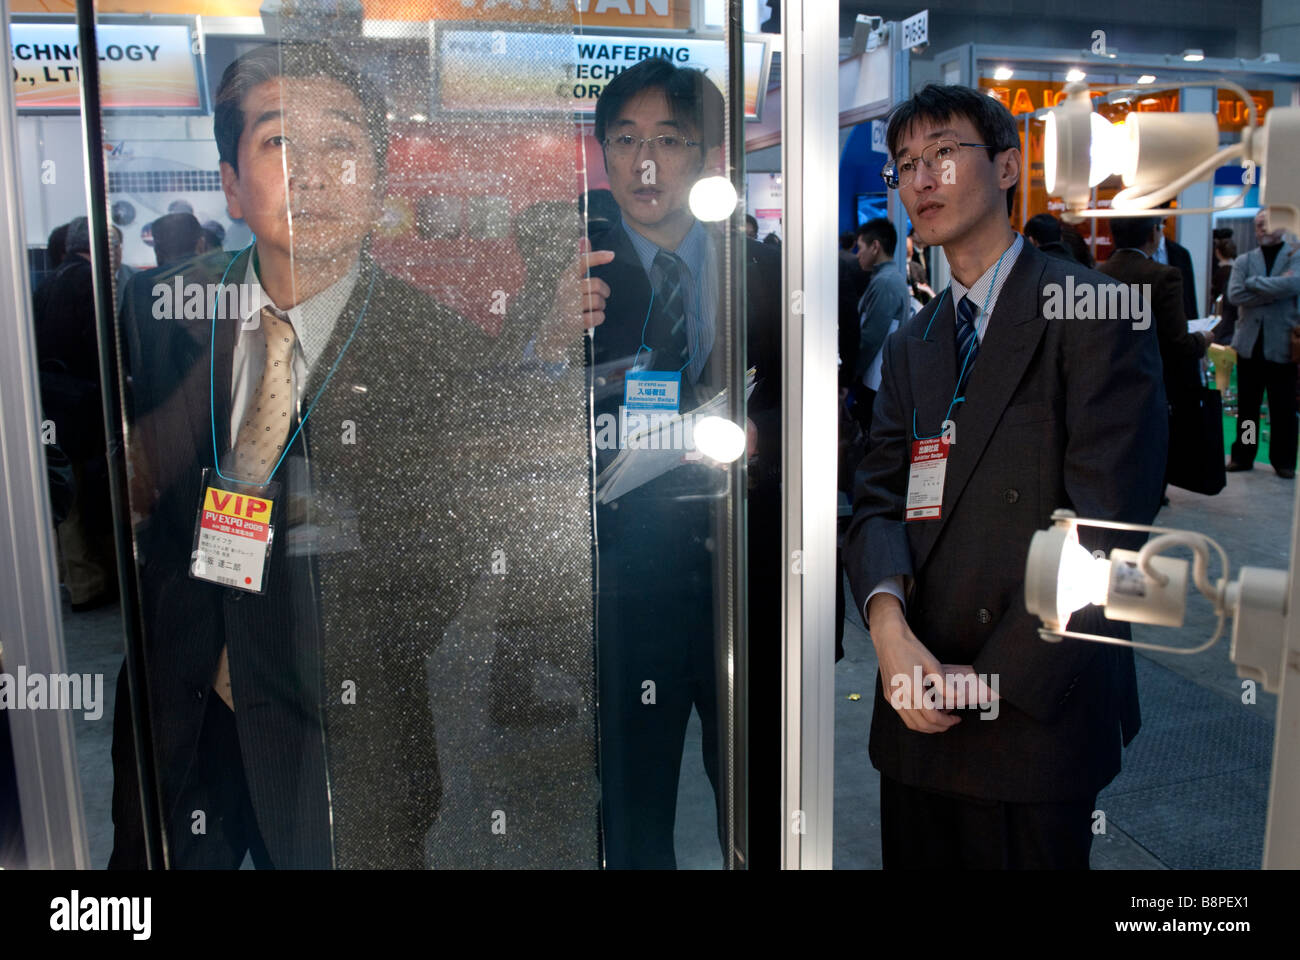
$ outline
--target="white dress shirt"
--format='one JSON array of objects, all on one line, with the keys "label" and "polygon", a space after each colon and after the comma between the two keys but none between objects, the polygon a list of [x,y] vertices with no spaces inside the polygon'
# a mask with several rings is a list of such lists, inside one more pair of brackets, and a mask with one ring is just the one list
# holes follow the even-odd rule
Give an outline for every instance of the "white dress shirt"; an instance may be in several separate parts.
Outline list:
[{"label": "white dress shirt", "polygon": [[[355,260],[347,273],[328,288],[282,313],[287,316],[296,334],[293,365],[293,385],[297,415],[301,418],[308,375],[321,356],[354,289],[360,273],[360,262]],[[265,335],[260,323],[248,324],[249,318],[258,316],[264,306],[276,307],[260,285],[254,266],[254,257],[250,256],[244,280],[250,295],[239,299],[241,320],[232,358],[230,444],[233,449],[244,414],[262,379],[266,356]]]}]

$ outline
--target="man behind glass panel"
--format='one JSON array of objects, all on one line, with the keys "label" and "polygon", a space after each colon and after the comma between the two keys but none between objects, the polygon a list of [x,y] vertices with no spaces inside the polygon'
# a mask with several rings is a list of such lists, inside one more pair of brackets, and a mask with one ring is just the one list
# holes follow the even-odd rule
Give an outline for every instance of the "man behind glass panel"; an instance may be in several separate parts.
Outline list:
[{"label": "man behind glass panel", "polygon": [[[451,461],[459,445],[458,409],[474,391],[473,363],[487,347],[479,329],[376,266],[366,248],[384,196],[387,136],[382,98],[361,76],[326,47],[288,44],[259,47],[230,64],[216,93],[214,125],[228,212],[248,224],[256,242],[238,254],[219,252],[140,275],[129,289],[123,316],[133,350],[129,404],[133,512],[146,520],[137,527],[148,693],[163,817],[173,867],[236,868],[248,852],[257,868],[420,867],[425,833],[437,812],[441,786],[424,674],[424,659],[460,606],[486,537],[456,507],[466,467]],[[114,733],[114,868],[145,865],[134,755],[123,673]],[[259,561],[240,556],[228,528],[262,534],[269,519],[270,547]],[[196,318],[177,294],[195,284],[221,291]]]},{"label": "man behind glass panel", "polygon": [[[692,707],[701,719],[703,766],[714,791],[721,837],[722,799],[715,639],[724,627],[716,623],[718,506],[726,502],[726,474],[696,451],[683,449],[683,461],[674,469],[597,507],[599,711],[603,838],[609,868],[673,868],[679,775]],[[701,72],[653,57],[623,72],[600,92],[594,125],[619,217],[589,227],[592,292],[605,311],[592,336],[592,360],[596,373],[597,469],[604,470],[620,452],[601,424],[621,424],[620,407],[634,411],[633,373],[677,395],[667,411],[655,401],[641,409],[659,413],[688,413],[727,386],[724,356],[727,321],[720,308],[726,275],[724,233],[695,219],[687,200],[696,182],[720,166],[724,109],[722,91]],[[749,603],[751,688],[768,693],[750,711],[750,738],[775,743],[780,731],[761,704],[780,702],[772,667],[780,668],[774,629],[779,618],[779,409],[780,253],[734,232],[733,242],[745,245],[748,364],[757,368],[757,385],[749,403]],[[536,344],[542,360],[556,360],[565,338],[578,335],[576,320],[544,329]],[[779,797],[777,775],[759,759],[751,764],[751,780],[761,777]]]}]

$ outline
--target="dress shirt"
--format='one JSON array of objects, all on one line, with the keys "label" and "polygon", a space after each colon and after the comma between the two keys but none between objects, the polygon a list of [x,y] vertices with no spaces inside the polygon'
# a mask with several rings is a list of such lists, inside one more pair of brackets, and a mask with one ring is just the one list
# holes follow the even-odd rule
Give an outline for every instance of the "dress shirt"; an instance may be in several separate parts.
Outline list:
[{"label": "dress shirt", "polygon": [[[296,410],[300,418],[308,376],[327,345],[358,280],[360,269],[359,261],[355,261],[346,274],[332,285],[281,314],[287,316],[296,334],[293,365],[293,384]],[[259,322],[246,330],[248,319],[259,314],[264,306],[276,307],[260,285],[254,266],[255,256],[250,256],[244,280],[251,295],[240,300],[241,324],[236,336],[232,362],[230,441],[232,449],[248,404],[257,391],[262,379],[266,353],[264,332]]]}]

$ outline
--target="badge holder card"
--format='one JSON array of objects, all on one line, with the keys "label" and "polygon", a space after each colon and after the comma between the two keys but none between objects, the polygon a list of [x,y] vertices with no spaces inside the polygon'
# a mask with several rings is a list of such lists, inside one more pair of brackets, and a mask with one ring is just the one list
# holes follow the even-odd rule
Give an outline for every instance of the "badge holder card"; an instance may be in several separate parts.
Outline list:
[{"label": "badge holder card", "polygon": [[256,594],[264,594],[274,533],[274,505],[279,495],[280,482],[270,481],[264,484],[248,484],[222,478],[212,468],[203,468],[201,482],[201,501],[198,508],[189,574],[192,578]]}]

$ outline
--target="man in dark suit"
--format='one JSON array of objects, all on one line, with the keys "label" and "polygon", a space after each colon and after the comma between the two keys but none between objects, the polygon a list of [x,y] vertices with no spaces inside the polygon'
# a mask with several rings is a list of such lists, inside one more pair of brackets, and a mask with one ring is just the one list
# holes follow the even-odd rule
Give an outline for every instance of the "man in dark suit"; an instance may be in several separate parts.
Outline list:
[{"label": "man in dark suit", "polygon": [[[606,866],[618,868],[671,868],[676,865],[673,836],[684,737],[692,706],[701,716],[704,766],[716,796],[720,835],[725,789],[719,767],[728,721],[718,701],[716,666],[722,547],[715,542],[727,498],[728,474],[711,460],[692,455],[665,474],[596,508],[602,812]],[[592,274],[602,285],[604,321],[594,327],[589,359],[595,374],[596,467],[601,472],[620,454],[616,445],[601,441],[602,424],[617,424],[630,369],[680,375],[680,412],[690,412],[727,386],[727,318],[721,310],[727,238],[692,215],[687,201],[691,189],[720,159],[723,107],[722,93],[702,73],[653,58],[623,72],[601,92],[594,125],[620,217],[590,230]],[[747,366],[757,366],[757,385],[747,407],[750,462],[748,480],[750,689],[766,693],[751,700],[749,739],[762,746],[779,738],[779,659],[776,645],[781,562],[779,541],[780,387],[779,252],[736,233],[730,242],[744,244],[746,267]],[[751,783],[759,784],[750,816],[771,819],[780,814],[763,798],[779,796],[777,767],[751,755]],[[537,351],[544,361],[578,331],[561,325],[542,331]]]},{"label": "man in dark suit", "polygon": [[[1195,290],[1194,268],[1191,254],[1184,246],[1166,237],[1163,230],[1163,221],[1160,221],[1160,231],[1156,250],[1152,258],[1158,263],[1174,267],[1179,271],[1181,278],[1184,315],[1187,319],[1200,317]],[[1161,208],[1172,207],[1172,201],[1166,201]],[[1116,220],[1111,223],[1113,229]]]},{"label": "man in dark suit", "polygon": [[[1139,721],[1133,654],[1126,648],[1070,640],[1046,644],[1025,607],[1023,577],[1029,541],[1057,508],[1072,508],[1082,517],[1148,523],[1158,509],[1167,427],[1157,344],[1127,319],[1047,319],[1046,301],[1066,285],[1108,283],[1100,274],[1042,254],[1013,232],[1007,219],[1021,163],[1015,122],[1003,105],[966,87],[928,85],[894,111],[887,133],[892,163],[885,171],[924,242],[942,245],[953,272],[952,286],[887,340],[883,376],[844,556],[880,662],[870,742],[871,761],[881,773],[882,841],[885,868],[941,869],[1087,866],[1095,795],[1119,770],[1121,745],[1135,736]],[[1092,606],[1075,614],[1070,629],[1121,636],[1128,633]],[[1134,538],[1084,528],[1080,536],[1089,550],[1133,543]],[[932,695],[912,680],[938,675]]]},{"label": "man in dark suit", "polygon": [[[172,867],[237,868],[248,853],[259,868],[420,867],[424,836],[438,810],[441,785],[423,661],[461,605],[494,540],[465,494],[477,484],[465,447],[476,396],[491,394],[477,373],[486,345],[479,329],[376,266],[365,250],[383,195],[387,135],[382,101],[357,73],[327,50],[309,44],[260,47],[229,66],[217,91],[214,124],[229,212],[249,224],[256,244],[234,255],[219,252],[136,276],[126,297],[129,457],[143,623],[143,659],[163,824]],[[271,537],[263,589],[256,593],[256,563],[235,573],[195,528],[214,508],[204,487],[271,501]],[[144,837],[124,669],[113,731],[115,845],[110,867],[144,867]],[[192,288],[204,306],[186,310]]]},{"label": "man in dark suit", "polygon": [[1197,392],[1202,383],[1199,364],[1211,340],[1210,334],[1188,332],[1184,305],[1183,276],[1176,268],[1158,263],[1153,258],[1158,246],[1161,228],[1157,218],[1114,218],[1110,225],[1116,248],[1107,260],[1098,266],[1098,271],[1123,283],[1150,290],[1148,303],[1161,356],[1166,397],[1172,411],[1184,404],[1200,402]]}]

